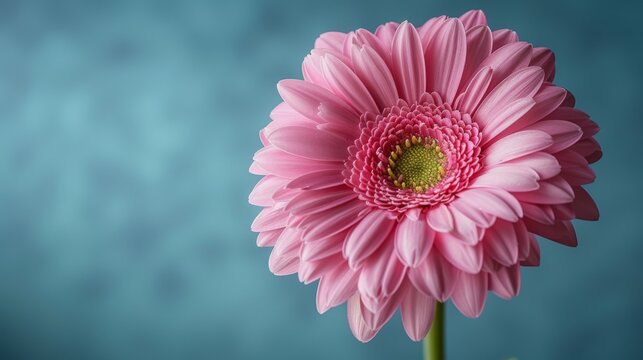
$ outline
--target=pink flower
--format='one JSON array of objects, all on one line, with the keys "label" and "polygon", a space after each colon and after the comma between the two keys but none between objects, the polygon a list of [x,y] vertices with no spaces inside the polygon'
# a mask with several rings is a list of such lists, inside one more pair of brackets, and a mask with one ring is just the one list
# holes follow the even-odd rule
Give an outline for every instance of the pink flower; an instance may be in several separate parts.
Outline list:
[{"label": "pink flower", "polygon": [[363,29],[348,33],[331,32],[322,34],[302,64],[303,80],[282,80],[277,86],[283,101],[271,114],[272,121],[259,133],[264,147],[255,154],[251,172],[263,176],[249,197],[251,204],[264,207],[252,225],[259,246],[274,246],[268,265],[277,276],[298,273],[299,279],[307,284],[319,279],[316,304],[320,314],[347,301],[348,321],[355,337],[368,342],[400,307],[404,327],[411,340],[423,339],[431,324],[435,302],[451,300],[464,315],[477,318],[483,309],[488,290],[507,300],[520,292],[520,266],[538,266],[540,255],[536,234],[567,246],[578,245],[572,219],[597,220],[598,208],[582,186],[593,182],[595,175],[588,165],[601,158],[601,148],[593,137],[599,128],[585,113],[575,108],[573,95],[554,83],[554,56],[551,50],[519,41],[516,33],[506,29],[491,31],[482,11],[470,11],[459,18],[437,17],[416,28],[408,22],[383,24],[373,33]]}]

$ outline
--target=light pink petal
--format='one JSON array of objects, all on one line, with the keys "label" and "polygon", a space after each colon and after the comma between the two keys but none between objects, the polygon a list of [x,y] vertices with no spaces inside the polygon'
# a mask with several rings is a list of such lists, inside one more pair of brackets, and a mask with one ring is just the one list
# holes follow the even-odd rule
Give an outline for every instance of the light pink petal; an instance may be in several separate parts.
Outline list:
[{"label": "light pink petal", "polygon": [[283,230],[284,229],[278,229],[276,230],[264,231],[258,234],[257,239],[257,246],[260,247],[270,247],[274,246],[277,240],[281,234]]},{"label": "light pink petal", "polygon": [[429,208],[427,215],[427,222],[431,228],[438,232],[449,232],[453,230],[454,226],[453,217],[448,207],[444,204],[440,204]]},{"label": "light pink petal", "polygon": [[480,239],[480,233],[476,224],[473,220],[466,215],[450,204],[449,209],[453,216],[454,222],[454,229],[449,234],[467,244],[471,245],[475,245]]},{"label": "light pink petal", "polygon": [[339,305],[345,301],[353,294],[357,291],[357,283],[360,272],[354,272],[344,263],[337,266],[331,271],[324,274],[319,282],[317,290],[317,311],[321,314],[333,307]]},{"label": "light pink petal", "polygon": [[301,237],[301,233],[298,229],[286,228],[277,240],[269,258],[269,268],[272,273],[276,275],[288,275],[296,273],[299,267],[299,255],[302,242]]},{"label": "light pink petal", "polygon": [[548,133],[553,138],[553,143],[547,150],[548,152],[555,153],[569,147],[578,141],[582,137],[583,133],[580,127],[572,122],[560,120],[547,120],[543,121],[539,121],[525,129],[539,130]]},{"label": "light pink petal", "polygon": [[343,251],[344,255],[348,260],[351,267],[355,269],[359,267],[366,258],[375,252],[375,251],[389,236],[395,225],[395,221],[387,211],[379,210],[374,210],[367,215],[356,225],[348,236],[345,242]]},{"label": "light pink petal", "polygon": [[514,43],[518,41],[518,36],[516,32],[509,29],[499,29],[492,32],[493,38],[493,52],[501,47],[510,43]]},{"label": "light pink petal", "polygon": [[[328,257],[311,261],[311,260],[306,261],[300,258],[300,261],[297,273],[299,281],[307,285],[317,280],[337,266],[338,263],[345,262],[341,254],[337,253]],[[302,247],[306,245],[303,243]]]},{"label": "light pink petal", "polygon": [[348,145],[344,139],[337,137],[326,132],[305,127],[293,126],[278,129],[270,134],[269,139],[274,146],[286,152],[309,159],[331,161],[342,161],[346,159],[348,155],[347,149]]},{"label": "light pink petal", "polygon": [[497,113],[490,115],[487,122],[484,133],[483,144],[487,143],[497,138],[496,137],[504,130],[522,118],[536,103],[532,98],[526,97],[514,101],[508,104],[503,108],[497,109]]},{"label": "light pink petal", "polygon": [[351,330],[354,336],[361,342],[365,343],[371,340],[377,333],[378,329],[374,330],[367,326],[362,316],[361,303],[359,295],[357,293],[350,297],[347,303],[347,312],[348,322]]},{"label": "light pink petal", "polygon": [[397,29],[391,47],[393,71],[399,93],[403,99],[410,103],[416,102],[420,95],[426,91],[426,79],[424,53],[419,36],[414,26],[407,22],[403,22]]},{"label": "light pink petal", "polygon": [[378,107],[365,86],[355,73],[345,64],[336,57],[327,54],[322,59],[322,67],[324,75],[329,84],[335,93],[343,96],[359,113],[369,112],[378,113]]},{"label": "light pink petal", "polygon": [[299,216],[304,216],[324,211],[335,207],[356,198],[357,194],[353,190],[346,186],[343,185],[337,188],[314,190],[309,190],[301,191],[299,194],[289,201],[285,208],[286,210],[291,212],[291,214]]},{"label": "light pink petal", "polygon": [[[406,269],[396,256],[394,249],[394,245],[391,243],[383,246],[364,263],[358,283],[358,288],[364,303],[370,311],[376,312],[382,309],[388,299],[397,291],[401,284],[406,273]],[[390,240],[393,240],[391,235]]]},{"label": "light pink petal", "polygon": [[435,17],[430,19],[417,29],[418,33],[420,37],[423,48],[425,52],[429,44],[440,28],[446,24],[448,17],[443,15],[444,16]]},{"label": "light pink petal", "polygon": [[481,272],[482,273],[471,274],[463,273],[460,277],[458,283],[452,296],[452,300],[457,309],[464,315],[471,318],[479,317],[484,307],[486,299],[488,283],[487,273]]},{"label": "light pink petal", "polygon": [[516,193],[517,198],[522,201],[538,204],[546,204],[550,205],[555,204],[564,204],[572,202],[574,198],[574,192],[570,185],[561,177],[559,176],[546,180],[539,183],[540,187],[536,190],[528,192]]},{"label": "light pink petal", "polygon": [[404,217],[397,227],[395,235],[395,246],[397,254],[401,262],[410,267],[415,267],[425,259],[431,249],[435,236],[435,232],[428,226],[425,217],[413,219],[409,217]]},{"label": "light pink petal", "polygon": [[339,32],[327,32],[321,34],[315,41],[314,47],[317,49],[326,49],[331,50],[338,53],[341,53],[342,47],[347,34]]},{"label": "light pink petal", "polygon": [[276,202],[272,199],[272,195],[278,190],[284,187],[288,182],[288,180],[274,176],[269,175],[263,177],[255,186],[249,196],[249,203],[258,206],[271,206]]},{"label": "light pink petal", "polygon": [[367,209],[363,202],[359,200],[353,200],[332,209],[316,214],[311,215],[307,217],[302,225],[304,229],[304,241],[314,241],[321,240],[350,228],[365,216]]},{"label": "light pink petal", "polygon": [[480,25],[467,29],[466,34],[466,59],[460,89],[464,88],[469,82],[470,77],[481,70],[480,65],[492,52],[492,35],[490,29],[485,25]]},{"label": "light pink petal", "polygon": [[540,250],[538,242],[533,234],[529,234],[529,239],[530,247],[528,256],[525,260],[520,263],[521,266],[540,266]]},{"label": "light pink petal", "polygon": [[492,77],[492,71],[491,67],[486,67],[481,69],[472,77],[465,90],[455,101],[455,107],[464,113],[470,114],[474,113],[487,91],[489,85]]},{"label": "light pink petal", "polygon": [[566,246],[575,247],[578,245],[576,233],[574,228],[570,221],[566,220],[557,221],[555,224],[551,225],[540,224],[529,219],[525,219],[525,223],[529,231],[536,234]]},{"label": "light pink petal", "polygon": [[445,25],[441,27],[436,35],[430,43],[426,53],[427,79],[427,85],[429,90],[438,92],[442,97],[445,102],[451,103],[454,99],[459,86],[465,64],[467,46],[465,31],[461,22],[456,19],[449,19]]},{"label": "light pink petal", "polygon": [[485,170],[470,183],[470,187],[475,188],[500,188],[512,192],[519,192],[532,191],[539,188],[538,177],[537,173],[528,167],[515,165],[506,165],[496,165]]},{"label": "light pink petal", "polygon": [[348,106],[345,102],[329,91],[317,85],[301,80],[282,80],[276,85],[279,93],[286,103],[296,111],[308,118],[320,122],[323,120],[318,117],[319,104],[326,103],[341,110],[347,118],[352,115],[358,119],[357,113]]},{"label": "light pink petal", "polygon": [[344,179],[341,172],[333,170],[327,170],[323,171],[318,171],[303,175],[294,179],[287,183],[286,187],[292,189],[302,189],[307,190],[320,189],[324,189],[337,186],[343,184]]},{"label": "light pink petal", "polygon": [[542,152],[537,152],[503,163],[509,166],[522,166],[527,167],[535,171],[538,175],[539,179],[543,180],[551,178],[559,174],[561,170],[561,167],[556,157],[548,153]]},{"label": "light pink petal", "polygon": [[470,10],[463,14],[459,19],[467,30],[476,26],[481,25],[487,26],[487,20],[485,15],[482,10]]},{"label": "light pink petal", "polygon": [[485,150],[486,156],[483,160],[484,164],[489,166],[512,160],[547,148],[553,144],[553,140],[550,135],[542,131],[536,130],[525,130],[507,136],[488,146]]},{"label": "light pink petal", "polygon": [[573,187],[575,198],[573,204],[574,211],[577,218],[584,220],[595,221],[599,219],[599,212],[598,208],[596,204],[592,198],[586,190],[579,186]]},{"label": "light pink petal", "polygon": [[[519,99],[533,97],[541,86],[544,78],[544,72],[538,67],[527,67],[512,74],[502,81],[483,101],[473,117],[483,128],[489,125],[499,110],[504,108],[511,103]],[[496,70],[494,70],[494,78]]]},{"label": "light pink petal", "polygon": [[305,261],[316,261],[335,254],[341,253],[343,247],[343,243],[347,235],[347,232],[343,232],[327,238],[322,241],[304,241],[301,251],[300,258]]},{"label": "light pink petal", "polygon": [[514,226],[510,223],[499,219],[493,226],[486,230],[485,236],[483,240],[485,255],[489,256],[499,263],[505,266],[510,266],[518,262],[518,242]]},{"label": "light pink petal", "polygon": [[554,224],[556,219],[555,215],[551,206],[545,205],[540,205],[523,202],[522,201],[522,205],[525,217],[536,221],[540,223],[550,225]]},{"label": "light pink petal", "polygon": [[538,66],[542,68],[545,72],[545,79],[549,82],[553,82],[555,74],[555,57],[553,52],[549,49],[540,47],[533,48],[532,59],[529,66]]},{"label": "light pink petal", "polygon": [[488,66],[492,67],[494,74],[491,85],[492,89],[499,83],[513,73],[527,66],[531,59],[532,47],[529,43],[523,42],[516,42],[508,44],[493,52],[480,64],[480,68]]},{"label": "light pink petal", "polygon": [[450,207],[457,209],[462,214],[472,221],[478,226],[482,228],[488,228],[495,221],[495,217],[488,213],[481,210],[484,204],[477,201],[480,199],[474,196],[470,196],[470,192],[476,190],[465,190],[457,195],[456,199],[450,203]]},{"label": "light pink petal", "polygon": [[428,256],[418,267],[409,269],[408,274],[410,280],[415,287],[424,293],[433,297],[439,301],[444,302],[450,297],[454,289],[461,271],[456,268],[437,251],[430,251]]},{"label": "light pink petal", "polygon": [[420,341],[425,337],[429,330],[433,321],[435,305],[435,299],[427,295],[412,287],[404,298],[401,305],[401,315],[404,328],[408,336],[414,341]]},{"label": "light pink petal", "polygon": [[355,36],[356,44],[365,47],[369,48],[375,51],[380,58],[388,65],[391,61],[390,50],[390,42],[386,43],[386,47],[384,44],[376,35],[367,30],[363,29],[359,29],[355,31]]},{"label": "light pink petal", "polygon": [[459,193],[458,198],[453,204],[457,202],[461,204],[459,208],[467,208],[486,213],[511,221],[517,221],[522,215],[522,209],[518,201],[512,196],[505,192],[506,196],[499,196],[497,192],[492,192],[485,189],[480,189],[472,188]]},{"label": "light pink petal", "polygon": [[289,214],[282,209],[284,208],[264,208],[257,216],[253,222],[250,229],[254,232],[260,232],[279,229],[285,227]]},{"label": "light pink petal", "polygon": [[321,63],[321,57],[326,51],[313,49],[310,54],[305,57],[302,63],[302,73],[305,81],[318,85],[324,88],[330,88],[326,80],[323,75]]},{"label": "light pink petal", "polygon": [[395,312],[400,306],[404,298],[407,295],[409,287],[407,282],[404,282],[396,292],[385,301],[377,311],[370,311],[367,305],[367,301],[362,294],[360,297],[362,301],[361,306],[362,316],[367,326],[372,329],[379,329],[387,322],[388,322]]},{"label": "light pink petal", "polygon": [[502,298],[508,300],[518,295],[520,288],[521,279],[520,274],[520,265],[517,264],[509,267],[503,267],[497,271],[489,274],[489,289]]},{"label": "light pink petal", "polygon": [[269,146],[261,149],[255,153],[254,160],[261,168],[276,176],[288,179],[293,179],[307,173],[325,170],[332,170],[343,171],[343,163],[335,161],[321,161],[309,159],[287,153],[273,146]]},{"label": "light pink petal", "polygon": [[483,247],[481,242],[474,246],[469,245],[447,234],[440,234],[436,239],[436,245],[443,256],[453,265],[457,268],[465,272],[474,274],[479,272],[482,268],[483,254]]},{"label": "light pink petal", "polygon": [[351,52],[351,57],[353,65],[357,74],[377,103],[380,109],[386,108],[395,104],[399,97],[397,91],[394,79],[386,63],[375,50],[367,46],[359,47],[354,45]]},{"label": "light pink petal", "polygon": [[566,96],[566,90],[557,86],[547,85],[543,84],[543,85],[533,98],[536,103],[524,116],[504,130],[502,134],[509,134],[520,130],[530,125],[535,123],[551,113],[559,106]]}]

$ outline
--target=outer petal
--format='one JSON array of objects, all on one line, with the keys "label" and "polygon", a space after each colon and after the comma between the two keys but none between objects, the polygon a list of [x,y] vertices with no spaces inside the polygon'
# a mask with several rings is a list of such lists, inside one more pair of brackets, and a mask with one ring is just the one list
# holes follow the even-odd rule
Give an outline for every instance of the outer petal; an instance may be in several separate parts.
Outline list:
[{"label": "outer petal", "polygon": [[485,152],[487,156],[483,160],[486,166],[497,164],[519,158],[547,148],[553,144],[553,140],[550,135],[542,131],[536,130],[525,130],[507,136],[488,146]]},{"label": "outer petal", "polygon": [[435,298],[426,295],[412,287],[402,301],[401,310],[401,315],[404,328],[408,336],[414,341],[420,341],[425,337],[429,330],[433,321],[435,305]]},{"label": "outer petal", "polygon": [[329,309],[342,303],[357,291],[357,285],[359,274],[359,272],[354,272],[344,263],[338,265],[335,269],[323,275],[319,283],[317,290],[317,309],[320,314],[325,312]]},{"label": "outer petal", "polygon": [[515,230],[512,224],[502,220],[498,220],[493,227],[487,229],[483,240],[485,255],[491,256],[497,262],[505,266],[510,266],[514,264],[518,261],[518,242]]},{"label": "outer petal", "polygon": [[378,54],[375,50],[367,46],[357,47],[359,46],[353,46],[351,53],[353,65],[357,74],[366,86],[373,97],[378,104],[381,110],[396,103],[399,98],[394,79],[386,63]]},{"label": "outer petal", "polygon": [[409,269],[408,275],[413,285],[422,292],[435,298],[439,301],[444,302],[450,297],[454,289],[461,271],[456,268],[437,251],[433,250],[428,256],[418,267]]},{"label": "outer petal", "polygon": [[398,27],[393,40],[391,52],[392,52],[392,59],[393,71],[399,92],[402,98],[409,103],[414,103],[426,89],[426,79],[424,54],[421,42],[418,34],[414,26],[407,22],[404,22]]},{"label": "outer petal", "polygon": [[475,188],[499,188],[513,192],[522,192],[536,190],[539,188],[538,177],[537,173],[530,168],[516,165],[496,165],[481,173],[471,182],[470,187]]},{"label": "outer petal", "polygon": [[454,304],[463,315],[471,318],[475,318],[479,316],[483,310],[486,299],[488,283],[487,273],[481,272],[482,273],[470,274],[464,273],[461,275],[455,290],[452,296],[452,300]]},{"label": "outer petal", "polygon": [[465,86],[472,75],[476,73],[476,69],[479,69],[480,64],[491,54],[492,48],[492,35],[490,29],[485,25],[481,25],[467,29],[466,34],[467,45],[465,66],[463,72],[461,88]]},{"label": "outer petal", "polygon": [[483,256],[483,249],[482,244],[472,246],[465,243],[445,234],[441,234],[436,239],[436,244],[442,255],[453,265],[457,268],[465,272],[474,274],[479,272],[482,268]]},{"label": "outer petal", "polygon": [[359,295],[357,293],[350,297],[347,303],[347,312],[348,322],[351,330],[354,336],[361,342],[365,343],[371,340],[377,333],[379,329],[372,329],[368,327],[364,320],[362,316],[361,303]]},{"label": "outer petal", "polygon": [[408,217],[404,217],[398,226],[395,236],[395,244],[396,252],[400,260],[406,265],[412,267],[418,266],[427,256],[433,244],[435,233],[428,225],[424,217],[413,219]]},{"label": "outer petal", "polygon": [[495,51],[480,64],[480,68],[487,66],[491,66],[494,72],[493,79],[491,85],[492,88],[517,70],[526,67],[531,59],[532,47],[530,44],[523,42],[517,42],[508,44]]},{"label": "outer petal", "polygon": [[503,267],[497,271],[489,274],[489,289],[502,298],[508,300],[518,295],[520,288],[520,265],[517,264],[510,267]]},{"label": "outer petal", "polygon": [[363,266],[358,283],[358,288],[364,303],[369,310],[373,312],[379,312],[400,286],[406,273],[406,269],[400,262],[395,253],[393,243],[386,245],[370,258]]},{"label": "outer petal", "polygon": [[312,128],[297,126],[291,126],[278,129],[272,132],[268,137],[271,143],[276,147],[291,154],[315,160],[338,161],[342,161],[346,159],[348,155],[347,149],[348,145],[345,140],[323,131]]},{"label": "outer petal", "polygon": [[453,217],[448,207],[444,204],[440,204],[430,208],[427,214],[427,222],[432,229],[439,232],[451,232],[454,228],[454,222]]},{"label": "outer petal", "polygon": [[345,64],[336,57],[329,55],[325,55],[322,59],[322,66],[324,75],[326,79],[335,93],[340,94],[360,113],[369,112],[378,113],[378,107],[365,86],[354,72]]},{"label": "outer petal", "polygon": [[465,13],[459,18],[462,23],[467,30],[476,26],[482,25],[485,26],[487,25],[487,20],[485,15],[482,10],[470,10]]},{"label": "outer petal", "polygon": [[467,46],[465,31],[461,22],[456,19],[451,19],[443,26],[440,29],[429,45],[426,55],[427,73],[427,81],[428,89],[438,92],[443,98],[447,102],[451,103],[454,99],[460,83],[465,64],[466,56]]},{"label": "outer petal", "polygon": [[343,248],[344,256],[349,260],[349,265],[353,268],[358,268],[366,258],[375,252],[375,251],[389,236],[395,225],[395,220],[391,218],[387,211],[378,210],[374,210],[363,218],[353,229],[347,238]]}]

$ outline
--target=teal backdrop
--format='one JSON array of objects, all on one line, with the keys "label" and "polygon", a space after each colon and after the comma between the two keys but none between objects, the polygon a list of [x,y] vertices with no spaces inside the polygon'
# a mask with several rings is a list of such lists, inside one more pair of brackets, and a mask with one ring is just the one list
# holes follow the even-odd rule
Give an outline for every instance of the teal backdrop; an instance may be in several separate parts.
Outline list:
[{"label": "teal backdrop", "polygon": [[552,48],[557,56],[557,83],[575,92],[578,106],[588,112],[603,128],[598,137],[604,148],[604,158],[594,167],[599,179],[589,187],[603,214],[597,223],[577,222],[580,246],[573,249],[542,242],[542,267],[525,269],[521,294],[510,302],[491,296],[480,319],[465,319],[451,304],[446,308],[449,359],[643,359],[643,282],[640,263],[643,252],[641,96],[643,53],[640,17],[643,7],[634,1],[615,0],[608,2],[542,0],[538,1],[320,1],[33,1],[0,1],[0,359],[281,359],[421,359],[421,345],[407,339],[397,315],[371,343],[361,345],[348,330],[344,305],[320,316],[315,309],[315,285],[304,286],[293,276],[276,278],[267,268],[269,249],[257,248],[249,226],[259,209],[247,204],[247,197],[258,177],[248,174],[252,155],[260,146],[258,131],[267,124],[269,111],[280,101],[275,85],[281,78],[300,78],[300,64],[318,34],[329,30],[348,31],[361,27],[372,30],[380,23],[407,19],[416,25],[441,14],[457,16],[472,8],[483,8],[493,28],[513,28],[523,40]]}]

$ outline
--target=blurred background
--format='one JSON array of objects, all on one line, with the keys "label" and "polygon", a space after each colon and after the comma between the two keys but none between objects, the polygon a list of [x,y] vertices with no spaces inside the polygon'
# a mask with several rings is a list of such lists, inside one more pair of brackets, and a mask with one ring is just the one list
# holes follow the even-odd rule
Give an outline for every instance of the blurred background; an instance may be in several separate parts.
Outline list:
[{"label": "blurred background", "polygon": [[257,249],[250,224],[259,209],[247,204],[247,196],[258,179],[247,172],[253,152],[259,148],[258,131],[269,122],[268,113],[280,101],[274,84],[282,78],[301,78],[300,65],[319,33],[332,30],[374,29],[380,23],[407,19],[417,25],[438,14],[457,16],[472,8],[484,8],[492,28],[513,28],[523,40],[554,49],[557,56],[557,83],[575,92],[578,106],[591,114],[603,129],[598,136],[606,155],[595,167],[599,180],[589,188],[600,206],[603,218],[597,223],[576,222],[581,245],[575,250],[543,242],[542,267],[525,269],[521,295],[509,302],[490,296],[484,314],[477,320],[466,319],[450,305],[447,309],[448,353],[451,359],[642,359],[643,285],[639,263],[643,252],[642,222],[641,95],[643,53],[641,45],[640,6],[628,1],[595,2],[542,0],[529,3],[512,1],[283,1],[50,1],[4,0],[0,2],[0,359],[421,359],[421,345],[407,339],[397,315],[370,344],[361,344],[350,335],[343,305],[320,317],[315,309],[315,286],[300,285],[295,276],[274,277],[267,268],[269,249]]}]

